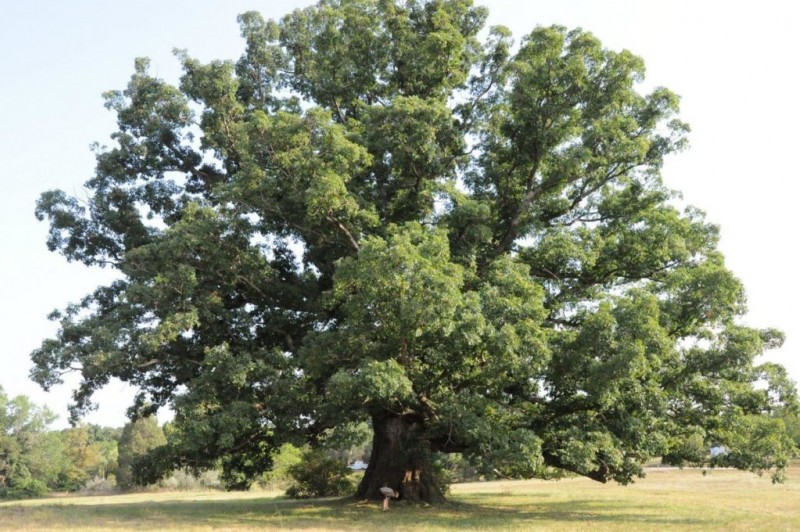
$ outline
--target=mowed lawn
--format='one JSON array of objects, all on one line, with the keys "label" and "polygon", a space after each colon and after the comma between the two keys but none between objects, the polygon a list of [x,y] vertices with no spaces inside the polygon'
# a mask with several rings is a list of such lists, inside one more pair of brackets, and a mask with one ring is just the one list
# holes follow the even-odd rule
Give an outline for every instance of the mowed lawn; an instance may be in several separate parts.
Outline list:
[{"label": "mowed lawn", "polygon": [[298,502],[284,499],[275,493],[253,491],[245,493],[198,492],[152,493],[96,497],[64,497],[0,503],[0,529],[16,530],[268,530],[277,529],[310,530],[676,530],[800,530],[800,467],[793,467],[788,482],[782,485],[772,485],[769,478],[736,471],[716,470],[704,476],[696,470],[650,469],[647,477],[630,486],[602,485],[580,478],[557,481],[509,481],[461,484],[452,486],[450,504],[439,507],[425,507],[393,503],[389,512],[381,512],[379,503],[359,503],[351,500],[331,499]]}]

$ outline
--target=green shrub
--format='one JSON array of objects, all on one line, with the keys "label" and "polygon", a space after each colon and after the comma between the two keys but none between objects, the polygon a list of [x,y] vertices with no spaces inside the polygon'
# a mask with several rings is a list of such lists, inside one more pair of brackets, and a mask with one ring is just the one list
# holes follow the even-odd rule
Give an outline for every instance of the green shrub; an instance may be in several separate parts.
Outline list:
[{"label": "green shrub", "polygon": [[281,446],[279,450],[272,456],[272,465],[271,469],[260,476],[257,482],[262,489],[276,489],[285,488],[290,485],[291,479],[289,472],[290,467],[302,463],[305,450],[288,443]]},{"label": "green shrub", "polygon": [[28,477],[15,480],[10,486],[0,486],[0,498],[20,499],[27,498],[40,497],[46,495],[49,491],[45,483],[39,480]]},{"label": "green shrub", "polygon": [[351,472],[346,465],[321,451],[312,450],[304,453],[301,462],[289,467],[288,472],[294,483],[286,490],[287,496],[294,498],[307,498],[345,495],[351,493],[354,489],[353,481],[349,478]]}]

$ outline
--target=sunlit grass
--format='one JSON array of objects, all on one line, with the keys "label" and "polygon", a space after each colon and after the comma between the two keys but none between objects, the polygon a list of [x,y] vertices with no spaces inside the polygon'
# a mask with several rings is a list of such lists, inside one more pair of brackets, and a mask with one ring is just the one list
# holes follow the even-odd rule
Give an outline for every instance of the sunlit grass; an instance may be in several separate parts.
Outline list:
[{"label": "sunlit grass", "polygon": [[635,530],[693,529],[698,530],[800,530],[800,467],[794,467],[785,485],[772,485],[769,478],[736,471],[718,470],[705,475],[695,470],[652,469],[646,478],[631,486],[602,485],[580,478],[550,482],[540,481],[508,481],[453,485],[449,504],[435,507],[414,506],[393,501],[390,512],[382,513],[379,503],[361,503],[346,499],[328,499],[298,502],[285,499],[274,492],[221,493],[217,492],[144,493],[112,496],[64,497],[0,503],[0,528],[10,530],[262,530],[279,529],[310,530]]}]

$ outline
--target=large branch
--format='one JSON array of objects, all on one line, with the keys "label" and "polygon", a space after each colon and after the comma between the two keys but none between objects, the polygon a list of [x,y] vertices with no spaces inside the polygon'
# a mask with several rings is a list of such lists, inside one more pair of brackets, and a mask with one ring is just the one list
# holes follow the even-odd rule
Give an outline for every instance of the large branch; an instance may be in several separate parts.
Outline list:
[{"label": "large branch", "polygon": [[607,464],[602,463],[598,464],[598,468],[595,470],[587,473],[579,470],[573,466],[565,464],[558,456],[547,451],[543,451],[542,454],[546,465],[569,471],[602,483],[607,483],[610,477],[610,469]]},{"label": "large branch", "polygon": [[509,246],[518,237],[518,229],[524,215],[529,210],[533,203],[542,193],[542,187],[537,187],[528,191],[522,199],[515,213],[509,222],[508,228],[503,238],[496,245],[494,251],[494,255],[499,255],[508,250]]},{"label": "large branch", "polygon": [[345,235],[353,249],[357,252],[360,250],[358,242],[355,239],[350,231],[335,217],[331,215],[328,215],[327,218],[330,222],[334,223],[339,230]]}]

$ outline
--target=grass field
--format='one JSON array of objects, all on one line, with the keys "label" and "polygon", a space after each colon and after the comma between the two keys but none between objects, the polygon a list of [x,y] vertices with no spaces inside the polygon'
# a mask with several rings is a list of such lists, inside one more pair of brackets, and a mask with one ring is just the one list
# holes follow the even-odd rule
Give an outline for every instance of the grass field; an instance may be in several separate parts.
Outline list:
[{"label": "grass field", "polygon": [[772,485],[769,478],[736,471],[716,470],[705,476],[694,470],[650,469],[647,477],[630,486],[602,485],[579,478],[556,481],[506,481],[453,485],[449,504],[441,507],[423,507],[393,503],[389,512],[381,512],[379,503],[358,503],[348,500],[291,501],[272,493],[255,491],[244,493],[199,492],[155,493],[94,497],[64,497],[0,503],[0,529],[9,530],[304,530],[676,530],[800,530],[800,467],[793,467],[786,485]]}]

